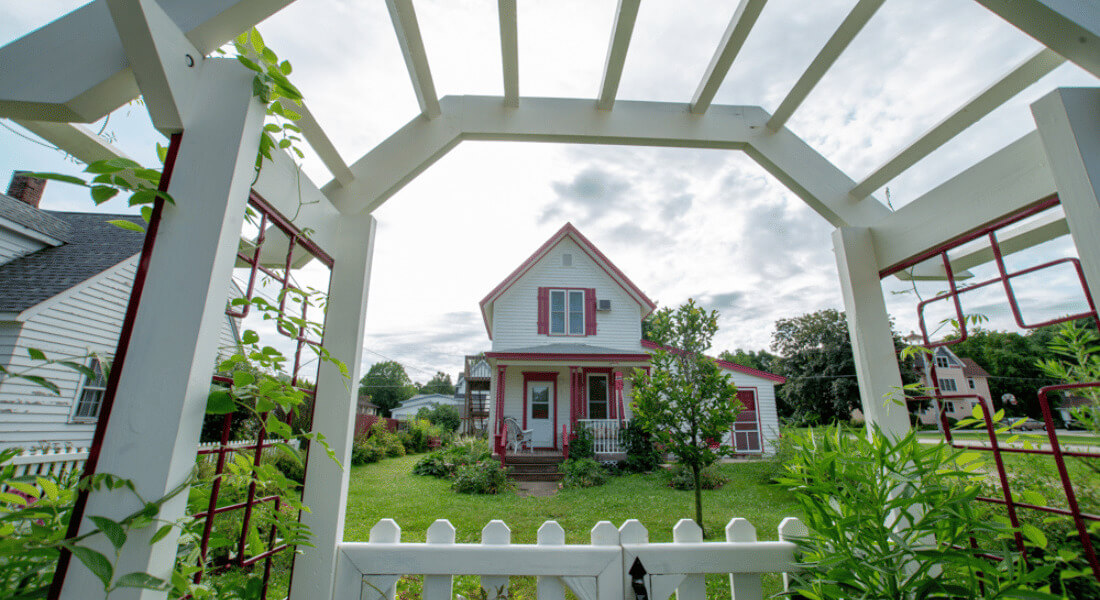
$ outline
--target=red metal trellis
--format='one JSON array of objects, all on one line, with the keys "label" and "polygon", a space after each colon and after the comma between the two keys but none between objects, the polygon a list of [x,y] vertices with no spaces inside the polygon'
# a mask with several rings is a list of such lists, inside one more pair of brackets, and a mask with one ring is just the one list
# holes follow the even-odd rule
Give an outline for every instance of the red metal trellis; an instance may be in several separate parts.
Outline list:
[{"label": "red metal trellis", "polygon": [[[1060,201],[1056,195],[1044,199],[1025,210],[998,220],[963,237],[936,247],[911,259],[880,272],[880,277],[885,277],[940,255],[945,271],[949,291],[934,298],[918,302],[917,311],[923,346],[929,349],[957,344],[968,338],[967,321],[959,296],[998,284],[1002,285],[1015,322],[1021,329],[1033,329],[1087,317],[1097,318],[1097,311],[1087,285],[1079,258],[1064,258],[1009,272],[996,233],[1004,228],[1057,206]],[[1100,387],[1100,382],[1047,386],[1039,389],[1038,396],[1049,442],[1049,449],[1005,446],[998,440],[991,401],[977,394],[941,393],[935,360],[929,362],[932,395],[910,398],[911,401],[933,401],[947,443],[954,448],[993,454],[1003,498],[979,497],[980,501],[1004,506],[1011,524],[1016,530],[1014,537],[1017,549],[1027,558],[1017,509],[1033,510],[1071,517],[1095,578],[1100,582],[1100,564],[1085,521],[1100,521],[1100,516],[1082,512],[1065,461],[1066,456],[1100,459],[1100,453],[1064,450],[1059,442],[1048,399],[1050,393],[1064,390]],[[1023,317],[1012,282],[1014,278],[1038,272],[1067,263],[1074,268],[1088,305],[1088,311],[1029,324]],[[1066,508],[1044,506],[1023,502],[1014,497],[1003,458],[1004,452],[1051,456],[1055,462],[1067,504]],[[983,237],[987,238],[997,267],[997,277],[961,288],[956,284],[948,251]],[[989,445],[965,444],[954,442],[942,401],[973,398],[981,405]],[[934,302],[951,302],[959,329],[957,338],[931,341],[925,321],[925,307]]]}]

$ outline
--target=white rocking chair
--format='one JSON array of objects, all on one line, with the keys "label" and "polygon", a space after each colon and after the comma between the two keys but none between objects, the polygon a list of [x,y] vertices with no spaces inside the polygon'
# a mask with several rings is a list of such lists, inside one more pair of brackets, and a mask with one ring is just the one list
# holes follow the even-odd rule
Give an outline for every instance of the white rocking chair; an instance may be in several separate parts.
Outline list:
[{"label": "white rocking chair", "polygon": [[525,448],[528,453],[532,453],[533,449],[532,445],[533,429],[522,429],[517,421],[513,418],[505,418],[506,430],[506,447],[514,453],[518,453]]}]

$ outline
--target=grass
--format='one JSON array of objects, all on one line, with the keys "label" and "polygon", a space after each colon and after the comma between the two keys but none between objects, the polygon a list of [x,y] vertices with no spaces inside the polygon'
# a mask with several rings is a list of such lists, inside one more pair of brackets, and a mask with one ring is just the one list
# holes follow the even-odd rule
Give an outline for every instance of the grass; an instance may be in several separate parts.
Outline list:
[{"label": "grass", "polygon": [[[606,485],[595,488],[562,491],[551,497],[520,497],[512,493],[496,496],[470,496],[451,493],[448,481],[410,474],[418,455],[352,468],[345,528],[345,541],[366,541],[371,527],[381,518],[392,518],[402,527],[402,541],[423,542],[426,530],[436,519],[446,518],[456,527],[456,542],[479,543],[481,530],[491,519],[503,519],[512,530],[512,543],[535,543],[538,528],[545,520],[555,520],[565,529],[567,544],[589,543],[589,530],[599,521],[606,520],[619,527],[625,519],[638,519],[648,528],[651,542],[672,542],[672,528],[680,518],[693,518],[693,492],[670,489],[663,473],[632,475],[612,478]],[[721,490],[704,490],[704,520],[710,539],[724,540],[724,526],[733,517],[747,518],[755,527],[760,540],[777,540],[777,527],[785,516],[801,516],[792,494],[765,482],[772,466],[767,463],[735,463],[717,467],[730,480]],[[728,577],[721,575],[708,576],[708,598],[730,597]],[[513,598],[534,598],[534,578],[513,578]],[[458,578],[455,591],[468,597],[477,591],[475,578]],[[765,576],[765,593],[780,592],[779,575]],[[412,579],[404,581],[405,596],[415,592],[417,583]]]}]

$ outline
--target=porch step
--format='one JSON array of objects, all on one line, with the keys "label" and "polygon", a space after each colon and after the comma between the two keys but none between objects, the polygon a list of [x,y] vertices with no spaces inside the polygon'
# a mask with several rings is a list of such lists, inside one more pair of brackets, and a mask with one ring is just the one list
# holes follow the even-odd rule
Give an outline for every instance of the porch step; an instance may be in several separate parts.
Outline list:
[{"label": "porch step", "polygon": [[558,472],[550,473],[520,473],[514,472],[510,475],[510,479],[517,482],[557,482],[563,480],[563,474]]},{"label": "porch step", "polygon": [[559,455],[537,454],[516,454],[506,456],[505,464],[512,469],[510,478],[516,481],[547,481],[552,482],[559,481],[564,477],[558,470],[563,458]]},{"label": "porch step", "polygon": [[531,454],[511,454],[506,456],[505,463],[511,466],[527,464],[548,464],[559,465],[564,461],[563,457],[559,455]]}]

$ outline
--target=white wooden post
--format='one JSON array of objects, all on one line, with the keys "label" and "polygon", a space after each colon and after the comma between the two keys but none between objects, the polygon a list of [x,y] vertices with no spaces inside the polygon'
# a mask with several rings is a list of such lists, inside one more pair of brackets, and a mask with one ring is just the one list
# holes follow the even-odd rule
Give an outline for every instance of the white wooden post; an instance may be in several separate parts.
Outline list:
[{"label": "white wooden post", "polygon": [[[369,575],[362,578],[362,585],[361,600],[395,600],[396,594],[396,584],[401,575],[384,574],[386,575]],[[386,543],[395,544],[401,541],[401,528],[393,519],[381,519],[371,530],[369,536],[369,543]]]},{"label": "white wooden post", "polygon": [[[778,536],[780,541],[797,542],[798,539],[806,537],[808,533],[808,529],[798,518],[792,517],[787,517],[782,521],[778,527]],[[790,591],[791,577],[786,571],[783,575],[783,585],[785,591]]]},{"label": "white wooden post", "polygon": [[[879,275],[879,268],[869,228],[841,227],[833,232],[833,240],[849,331],[858,379],[863,413],[868,423],[876,425],[885,435],[902,436],[909,430],[909,413],[902,396],[902,382],[897,362],[890,319],[885,306]],[[869,435],[874,430],[868,428]]]},{"label": "white wooden post", "polygon": [[[676,590],[677,600],[704,600],[706,596],[705,587],[705,574],[687,574]],[[691,519],[682,519],[673,527],[673,539],[675,543],[703,543],[703,532],[698,523]]]},{"label": "white wooden post", "polygon": [[[502,520],[492,520],[482,529],[481,545],[507,545],[511,544],[510,535],[510,529]],[[481,586],[487,594],[487,600],[496,600],[500,595],[508,596],[509,576],[494,575],[494,576],[481,576]]]},{"label": "white wooden post", "polygon": [[[624,522],[619,529],[620,544],[645,544],[649,543],[648,531],[642,523],[635,519],[631,519]],[[624,553],[622,565],[624,588],[624,600],[635,600],[635,595],[632,586],[632,576],[628,573],[633,564],[628,564],[628,559],[626,553]]]},{"label": "white wooden post", "polygon": [[1094,302],[1100,302],[1100,88],[1059,88],[1032,104],[1032,110],[1065,214],[1082,266]]},{"label": "white wooden post", "polygon": [[[623,597],[623,580],[619,570],[622,560],[617,560],[608,563],[604,570],[597,577],[597,586],[598,600],[613,599]],[[590,541],[593,546],[620,546],[621,542],[618,529],[609,521],[600,521],[592,529],[590,533]]]},{"label": "white wooden post", "polygon": [[[449,575],[425,575],[423,585],[423,600],[451,600],[453,588],[453,577]],[[452,524],[446,519],[438,519],[428,529],[426,535],[426,542],[430,544],[449,545],[454,546],[456,538],[456,531]]]},{"label": "white wooden post", "polygon": [[[762,600],[763,596],[762,587],[762,577],[758,574],[739,574],[731,573],[729,577],[731,594],[731,600]],[[748,521],[742,518],[735,518],[730,520],[725,529],[727,542],[757,542],[756,528]]]},{"label": "white wooden post", "polygon": [[[143,497],[155,501],[186,481],[192,470],[218,344],[218,330],[224,319],[224,309],[264,115],[264,106],[252,96],[252,73],[230,59],[206,59],[193,100],[195,118],[186,125],[169,190],[177,203],[165,207],[130,345],[98,464],[98,472],[129,478]],[[143,572],[167,579],[175,561],[177,540],[176,530],[154,545],[149,544],[156,527],[131,532],[114,572],[118,573]],[[119,519],[141,507],[130,494],[121,492],[91,493],[85,514]],[[82,599],[101,587],[99,580],[75,559],[71,561],[61,598]],[[185,515],[187,491],[162,506],[160,518],[171,522]],[[164,598],[165,592],[127,588],[112,593],[112,599]],[[103,540],[96,548],[113,553]],[[80,531],[91,528],[86,520]]]},{"label": "white wooden post", "polygon": [[[564,600],[564,590],[560,577],[550,576],[537,576],[537,600]],[[562,527],[555,521],[546,521],[537,531],[537,546],[565,546],[565,533]]]},{"label": "white wooden post", "polygon": [[376,220],[369,214],[343,216],[340,222],[336,248],[332,250],[334,265],[332,270],[323,344],[332,356],[346,363],[350,377],[346,378],[330,363],[321,363],[313,420],[313,432],[323,434],[340,463],[336,464],[315,441],[308,455],[303,501],[312,511],[302,515],[302,521],[312,531],[314,548],[307,547],[296,557],[290,598],[297,600],[333,598],[338,545],[343,539],[350,461],[354,431],[357,392],[361,368],[363,334],[376,228]]}]

